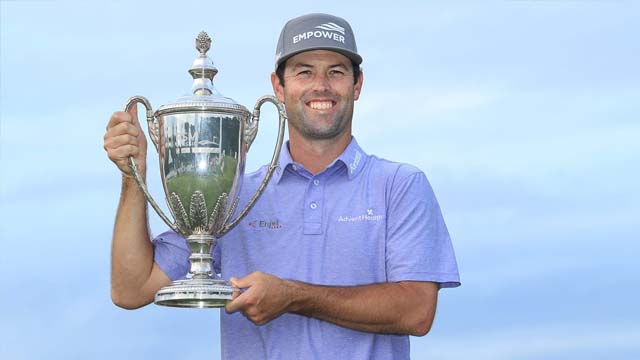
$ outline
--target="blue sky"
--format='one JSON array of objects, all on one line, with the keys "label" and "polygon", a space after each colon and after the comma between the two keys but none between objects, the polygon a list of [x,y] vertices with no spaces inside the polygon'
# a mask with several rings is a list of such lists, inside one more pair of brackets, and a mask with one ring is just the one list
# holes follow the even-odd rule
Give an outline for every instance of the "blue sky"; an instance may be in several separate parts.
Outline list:
[{"label": "blue sky", "polygon": [[[214,38],[211,55],[220,71],[214,82],[221,92],[250,108],[258,97],[271,92],[269,80],[278,32],[287,19],[309,12],[328,12],[347,18],[355,30],[365,76],[364,90],[355,110],[354,133],[367,152],[416,165],[426,172],[437,194],[456,248],[463,287],[442,291],[433,332],[423,338],[412,338],[413,359],[637,359],[640,354],[640,317],[636,307],[640,294],[640,198],[638,188],[640,157],[640,4],[635,1],[401,1],[373,3],[332,1],[236,2],[86,2],[1,0],[0,7],[0,236],[1,240],[0,353],[1,359],[150,358],[218,359],[220,345],[217,310],[186,310],[152,306],[127,312],[112,305],[109,296],[110,235],[119,193],[119,175],[102,150],[102,138],[110,113],[119,110],[130,95],[142,94],[156,107],[176,99],[191,88],[187,70],[195,56],[192,39],[203,29]],[[258,138],[249,156],[249,170],[269,160],[276,131],[276,111],[265,111]],[[162,198],[157,167],[150,166],[150,187],[157,200]],[[166,228],[153,213],[150,222],[155,235]],[[158,162],[152,153],[148,163]]]}]

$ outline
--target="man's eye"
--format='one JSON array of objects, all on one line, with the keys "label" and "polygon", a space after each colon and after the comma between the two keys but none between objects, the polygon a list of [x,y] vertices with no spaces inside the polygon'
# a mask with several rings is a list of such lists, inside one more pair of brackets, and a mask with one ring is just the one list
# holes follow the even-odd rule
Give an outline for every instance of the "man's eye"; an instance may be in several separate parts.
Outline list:
[{"label": "man's eye", "polygon": [[331,70],[329,73],[330,76],[335,77],[340,77],[345,75],[346,74],[342,71],[338,70]]},{"label": "man's eye", "polygon": [[295,75],[298,77],[303,77],[303,78],[311,76],[311,71],[309,70],[302,70],[304,71],[300,71]]}]

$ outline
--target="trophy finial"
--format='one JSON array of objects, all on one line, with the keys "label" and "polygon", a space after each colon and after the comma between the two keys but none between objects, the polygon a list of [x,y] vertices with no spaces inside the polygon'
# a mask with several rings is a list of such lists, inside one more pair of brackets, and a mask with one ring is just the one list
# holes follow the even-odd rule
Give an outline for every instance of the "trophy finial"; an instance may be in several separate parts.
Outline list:
[{"label": "trophy finial", "polygon": [[212,40],[211,39],[205,31],[201,31],[196,38],[195,43],[196,45],[196,49],[201,53],[199,54],[205,55],[208,51],[210,49]]},{"label": "trophy finial", "polygon": [[189,72],[192,76],[194,80],[192,88],[192,92],[197,95],[209,95],[213,94],[215,90],[212,82],[214,77],[218,71],[215,67],[213,62],[206,54],[210,49],[212,40],[205,31],[201,31],[197,36],[195,40],[196,49],[199,51],[199,56],[195,59]]}]

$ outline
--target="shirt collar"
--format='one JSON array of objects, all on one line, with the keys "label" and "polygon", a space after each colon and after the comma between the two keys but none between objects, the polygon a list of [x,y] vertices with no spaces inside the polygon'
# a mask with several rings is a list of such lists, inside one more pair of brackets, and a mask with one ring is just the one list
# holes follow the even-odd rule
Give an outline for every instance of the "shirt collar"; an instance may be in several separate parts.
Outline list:
[{"label": "shirt collar", "polygon": [[[330,169],[340,163],[344,164],[349,180],[351,180],[356,177],[363,168],[366,162],[367,154],[362,150],[354,137],[353,136],[351,141],[347,147],[326,169]],[[282,148],[279,157],[279,164],[273,174],[272,179],[276,184],[280,182],[282,177],[286,171],[288,166],[291,166],[296,164],[292,158],[289,149],[289,140]]]},{"label": "shirt collar", "polygon": [[294,162],[290,155],[289,148],[289,142],[288,139],[281,149],[278,160],[278,165],[272,176],[272,180],[277,184],[279,183],[283,175],[286,170],[287,166],[294,164]]},{"label": "shirt collar", "polygon": [[343,152],[328,168],[332,166],[338,162],[342,162],[346,167],[349,180],[351,180],[356,176],[357,176],[364,166],[366,161],[366,155],[359,145],[353,136],[351,142]]}]

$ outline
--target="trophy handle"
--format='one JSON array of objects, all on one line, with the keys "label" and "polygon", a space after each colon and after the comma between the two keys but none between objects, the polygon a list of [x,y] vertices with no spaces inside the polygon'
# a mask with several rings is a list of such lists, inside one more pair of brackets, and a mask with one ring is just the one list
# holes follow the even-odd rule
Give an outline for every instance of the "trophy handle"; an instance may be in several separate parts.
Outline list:
[{"label": "trophy handle", "polygon": [[[271,102],[276,106],[279,114],[279,122],[278,135],[271,162],[267,170],[267,172],[256,192],[251,198],[235,219],[229,223],[225,225],[219,234],[221,235],[227,232],[237,225],[237,224],[247,213],[251,209],[255,202],[260,196],[271,178],[275,169],[279,167],[279,156],[284,138],[285,125],[287,118],[285,107],[275,96],[265,95],[258,99],[254,108],[253,115],[249,118],[245,124],[244,138],[248,149],[256,136],[260,114],[260,107],[266,102]],[[229,218],[232,214],[228,214]]]},{"label": "trophy handle", "polygon": [[[159,132],[158,123],[154,116],[152,108],[149,101],[145,97],[139,96],[134,96],[129,98],[123,111],[128,112],[135,104],[139,103],[143,104],[146,109],[146,113],[149,136],[158,152]],[[165,223],[174,231],[179,234],[181,233],[176,225],[170,221],[157,204],[148,191],[147,187],[138,170],[136,162],[133,156],[129,156],[129,166],[139,187],[142,191],[146,199],[152,207]]]}]

